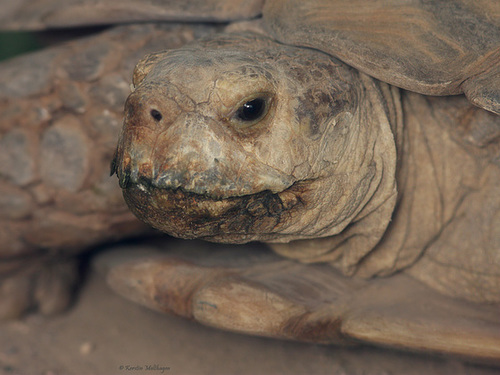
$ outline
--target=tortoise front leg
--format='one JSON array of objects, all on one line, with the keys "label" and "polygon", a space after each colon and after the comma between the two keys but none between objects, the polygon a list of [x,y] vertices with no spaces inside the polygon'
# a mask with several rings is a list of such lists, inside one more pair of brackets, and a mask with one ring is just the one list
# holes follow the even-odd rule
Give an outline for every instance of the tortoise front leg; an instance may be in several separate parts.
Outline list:
[{"label": "tortoise front leg", "polygon": [[108,273],[108,282],[115,291],[129,299],[159,311],[173,313],[218,328],[248,334],[326,344],[347,344],[366,343],[416,351],[430,351],[500,363],[500,327],[499,306],[474,304],[453,299],[442,295],[404,274],[382,279],[363,280],[344,277],[327,265],[307,265],[282,259],[264,250],[241,249],[202,252],[198,250],[185,255],[171,254],[130,261],[112,267]]}]

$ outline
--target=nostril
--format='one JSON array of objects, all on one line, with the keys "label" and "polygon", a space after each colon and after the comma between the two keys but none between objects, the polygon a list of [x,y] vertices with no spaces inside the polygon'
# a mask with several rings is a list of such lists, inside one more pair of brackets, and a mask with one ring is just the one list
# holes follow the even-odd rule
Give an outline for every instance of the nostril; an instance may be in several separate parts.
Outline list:
[{"label": "nostril", "polygon": [[152,109],[150,113],[154,120],[158,122],[162,120],[163,116],[162,115],[158,110],[154,109]]}]

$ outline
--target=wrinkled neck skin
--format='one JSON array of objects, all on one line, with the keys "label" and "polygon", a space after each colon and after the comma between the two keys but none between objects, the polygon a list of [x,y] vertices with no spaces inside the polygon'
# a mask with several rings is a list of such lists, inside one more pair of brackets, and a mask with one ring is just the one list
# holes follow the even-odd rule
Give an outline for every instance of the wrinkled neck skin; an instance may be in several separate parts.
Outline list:
[{"label": "wrinkled neck skin", "polygon": [[[380,84],[369,77],[356,72],[356,81],[352,83],[357,89],[354,108],[331,117],[327,118],[324,132],[316,145],[314,159],[311,167],[313,175],[319,176],[310,183],[311,196],[307,200],[317,204],[303,214],[309,216],[300,230],[301,239],[312,239],[336,236],[349,231],[348,227],[359,224],[367,229],[358,235],[371,237],[374,245],[382,235],[389,222],[396,199],[396,184],[395,180],[396,160],[396,148],[388,116],[385,110],[385,97],[381,91]],[[377,217],[377,230],[367,222]],[[302,108],[306,105],[299,102],[298,107]],[[331,253],[332,247],[328,246],[326,250]]]},{"label": "wrinkled neck skin", "polygon": [[[370,78],[318,51],[281,45],[255,34],[221,36],[176,50],[152,55],[141,62],[136,69],[134,81],[136,88],[127,101],[125,122],[113,166],[118,175],[127,203],[137,216],[158,229],[182,238],[202,238],[210,241],[240,243],[257,240],[270,243],[278,253],[307,262],[322,261],[339,262],[348,271],[377,244],[388,225],[396,200],[396,146],[394,138],[394,93],[389,87]],[[234,119],[241,105],[256,97],[264,97],[268,102],[267,112],[258,121],[248,124]]]},{"label": "wrinkled neck skin", "polygon": [[[374,250],[386,231],[391,219],[397,200],[396,169],[399,165],[395,150],[401,148],[403,139],[402,114],[399,90],[359,73],[361,89],[358,107],[353,117],[355,133],[354,140],[342,155],[341,173],[334,174],[328,181],[328,185],[332,190],[337,186],[350,186],[345,196],[348,203],[345,207],[355,207],[351,215],[345,217],[340,226],[331,226],[328,235],[320,238],[295,241],[284,244],[271,244],[272,248],[282,255],[308,263],[319,262],[328,262],[349,276],[357,272],[364,258]],[[322,207],[323,212],[333,208],[333,212],[339,211],[333,201],[330,205]],[[344,177],[353,182],[347,185],[339,182]]]}]

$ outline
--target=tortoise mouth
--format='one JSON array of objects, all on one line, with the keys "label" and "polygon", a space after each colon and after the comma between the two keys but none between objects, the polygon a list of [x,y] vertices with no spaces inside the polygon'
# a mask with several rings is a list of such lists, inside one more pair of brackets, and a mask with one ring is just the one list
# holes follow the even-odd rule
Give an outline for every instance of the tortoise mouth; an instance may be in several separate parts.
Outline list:
[{"label": "tortoise mouth", "polygon": [[304,205],[301,195],[305,189],[306,181],[299,181],[281,192],[275,193],[267,190],[248,195],[223,198],[215,198],[208,195],[189,192],[183,189],[158,188],[148,185],[132,184],[122,190],[124,197],[131,210],[138,218],[159,230],[176,237],[188,239],[198,238],[216,242],[237,243],[243,243],[255,240],[265,241],[276,237],[275,233],[284,228],[295,211]]}]

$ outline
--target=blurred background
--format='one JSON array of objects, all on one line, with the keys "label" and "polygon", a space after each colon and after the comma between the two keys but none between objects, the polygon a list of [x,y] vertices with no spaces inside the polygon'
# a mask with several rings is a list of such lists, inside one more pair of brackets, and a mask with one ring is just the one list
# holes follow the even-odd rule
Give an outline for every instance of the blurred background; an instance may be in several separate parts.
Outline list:
[{"label": "blurred background", "polygon": [[0,61],[27,52],[35,50],[40,48],[44,45],[37,34],[32,32],[0,32]]}]

